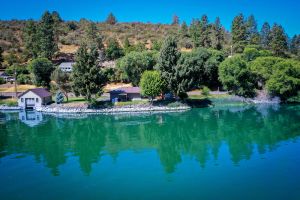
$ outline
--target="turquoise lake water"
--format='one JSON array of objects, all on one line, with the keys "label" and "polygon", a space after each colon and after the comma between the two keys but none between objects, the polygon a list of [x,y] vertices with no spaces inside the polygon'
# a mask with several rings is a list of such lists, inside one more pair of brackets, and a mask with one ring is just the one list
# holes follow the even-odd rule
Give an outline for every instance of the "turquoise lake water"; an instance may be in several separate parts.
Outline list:
[{"label": "turquoise lake water", "polygon": [[257,106],[220,107],[196,109],[179,113],[101,115],[53,116],[34,112],[6,113],[0,113],[0,199],[150,199],[244,199],[300,199],[300,106],[261,105]]}]

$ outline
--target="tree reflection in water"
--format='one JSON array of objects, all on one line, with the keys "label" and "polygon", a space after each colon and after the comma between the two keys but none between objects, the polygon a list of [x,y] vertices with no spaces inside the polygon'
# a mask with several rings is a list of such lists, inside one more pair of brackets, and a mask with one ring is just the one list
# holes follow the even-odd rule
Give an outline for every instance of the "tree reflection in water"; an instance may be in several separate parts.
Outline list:
[{"label": "tree reflection in water", "polygon": [[177,165],[183,161],[182,156],[187,155],[197,160],[202,168],[211,159],[218,160],[219,151],[222,145],[227,145],[233,163],[237,164],[244,159],[250,159],[256,149],[261,154],[275,149],[281,141],[293,139],[300,135],[300,106],[264,106],[260,105],[256,107],[251,106],[245,107],[225,107],[197,109],[182,113],[126,115],[116,115],[82,116],[78,118],[69,119],[44,115],[42,117],[42,123],[31,127],[21,121],[18,117],[19,113],[1,113],[0,134],[0,162],[3,157],[14,154],[33,155],[37,163],[44,163],[51,171],[53,175],[59,175],[59,167],[65,163],[70,155],[78,157],[80,166],[83,172],[88,175],[92,172],[92,163],[101,163],[102,155],[110,155],[117,161],[119,153],[128,150],[136,152],[151,149],[157,151],[162,165],[167,173],[174,173]]}]

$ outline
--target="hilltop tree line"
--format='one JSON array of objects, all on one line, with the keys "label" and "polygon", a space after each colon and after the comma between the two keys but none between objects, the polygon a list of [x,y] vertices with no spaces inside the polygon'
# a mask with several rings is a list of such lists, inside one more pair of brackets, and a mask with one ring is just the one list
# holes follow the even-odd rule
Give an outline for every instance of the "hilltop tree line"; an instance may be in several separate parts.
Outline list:
[{"label": "hilltop tree line", "polygon": [[[17,69],[17,80],[21,83],[33,83],[39,86],[50,87],[55,91],[59,90],[67,98],[68,92],[73,92],[77,95],[84,95],[89,102],[102,93],[103,85],[109,82],[130,82],[135,86],[141,85],[143,94],[152,98],[160,94],[171,93],[182,99],[187,97],[186,91],[207,86],[211,88],[223,88],[234,94],[247,97],[254,97],[258,90],[265,90],[271,95],[277,95],[286,100],[298,95],[300,80],[299,66],[300,44],[300,35],[296,35],[290,41],[282,26],[275,24],[271,27],[268,23],[264,23],[260,31],[258,31],[257,23],[253,15],[246,18],[241,14],[234,18],[231,32],[226,31],[218,17],[212,24],[204,14],[200,19],[194,19],[189,26],[184,22],[180,25],[179,17],[173,16],[173,22],[170,26],[177,27],[177,32],[166,36],[164,40],[153,41],[151,47],[146,47],[146,43],[134,42],[127,37],[122,41],[116,37],[105,38],[96,23],[87,21],[84,30],[80,33],[81,41],[80,46],[75,56],[75,65],[71,74],[67,74],[54,67],[53,62],[58,54],[59,38],[63,31],[64,23],[57,12],[45,12],[39,21],[26,21],[23,38],[25,47],[24,54],[29,65],[23,64],[19,55],[11,52],[4,59],[9,66],[6,70],[10,73]],[[115,26],[119,22],[111,12],[106,21],[110,26]],[[106,68],[101,65],[106,61],[115,61],[117,67],[111,68]],[[77,29],[76,23],[68,23],[69,29]],[[182,51],[182,47],[192,50],[188,51]]]}]

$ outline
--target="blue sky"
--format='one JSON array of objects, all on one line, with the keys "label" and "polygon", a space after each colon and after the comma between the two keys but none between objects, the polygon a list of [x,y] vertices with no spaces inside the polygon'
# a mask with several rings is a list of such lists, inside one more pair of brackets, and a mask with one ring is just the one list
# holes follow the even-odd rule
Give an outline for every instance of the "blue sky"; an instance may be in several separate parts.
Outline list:
[{"label": "blue sky", "polygon": [[230,30],[232,18],[239,13],[243,13],[246,15],[254,14],[260,26],[265,21],[272,23],[276,22],[283,25],[289,35],[300,33],[300,1],[296,0],[1,0],[1,4],[0,19],[39,19],[41,15],[45,10],[58,11],[64,20],[77,20],[84,18],[96,21],[103,21],[109,12],[113,12],[120,22],[131,22],[135,21],[161,23],[170,23],[173,15],[177,14],[182,22],[184,20],[189,23],[192,18],[200,18],[203,14],[207,14],[210,20],[213,21],[215,17],[220,16],[222,24]]}]

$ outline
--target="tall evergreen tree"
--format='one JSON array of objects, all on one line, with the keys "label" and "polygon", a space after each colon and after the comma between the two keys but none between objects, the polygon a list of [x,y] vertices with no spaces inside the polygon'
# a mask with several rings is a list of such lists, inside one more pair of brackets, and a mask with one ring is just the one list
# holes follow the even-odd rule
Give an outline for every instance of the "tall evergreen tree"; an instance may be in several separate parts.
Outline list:
[{"label": "tall evergreen tree", "polygon": [[28,57],[36,58],[38,54],[39,48],[39,41],[37,31],[37,27],[36,23],[32,20],[28,20],[30,21],[27,21],[23,32],[23,37],[25,49],[25,55],[26,53]]},{"label": "tall evergreen tree", "polygon": [[235,17],[232,23],[232,44],[234,52],[238,53],[242,53],[247,43],[247,28],[243,14],[239,14],[239,15]]},{"label": "tall evergreen tree", "polygon": [[294,35],[291,41],[290,48],[291,53],[297,56],[300,56],[300,35]]},{"label": "tall evergreen tree", "polygon": [[109,60],[115,60],[123,56],[124,54],[123,50],[120,46],[118,41],[114,38],[110,38],[108,41],[107,47],[105,51],[106,58]]},{"label": "tall evergreen tree", "polygon": [[247,29],[247,40],[248,44],[258,45],[260,41],[260,38],[257,27],[257,23],[254,16],[252,14],[248,19],[246,23]]},{"label": "tall evergreen tree", "polygon": [[4,61],[3,56],[4,55],[2,55],[4,51],[3,50],[0,46],[0,68],[2,68],[2,62]]},{"label": "tall evergreen tree", "polygon": [[176,15],[174,15],[172,21],[172,25],[179,25],[180,21],[179,23],[179,17]]},{"label": "tall evergreen tree", "polygon": [[185,21],[183,21],[183,23],[181,25],[179,32],[181,38],[185,38],[189,37],[189,32],[188,27]]},{"label": "tall evergreen tree", "polygon": [[111,25],[113,25],[117,23],[117,19],[116,18],[113,14],[114,13],[109,13],[108,18],[107,16],[106,23],[107,23]]},{"label": "tall evergreen tree", "polygon": [[41,21],[39,25],[38,31],[39,47],[38,56],[43,57],[50,59],[51,59],[58,49],[58,46],[56,41],[55,40],[55,32],[54,21],[52,16],[47,10],[43,15]]},{"label": "tall evergreen tree", "polygon": [[271,34],[271,28],[268,22],[265,22],[262,27],[262,28],[260,32],[260,40],[261,46],[265,49],[270,49],[270,43],[271,37],[270,32]]},{"label": "tall evergreen tree", "polygon": [[210,32],[210,28],[208,20],[208,17],[205,15],[204,14],[201,18],[200,25],[200,46],[207,48],[211,47]]},{"label": "tall evergreen tree", "polygon": [[273,52],[276,56],[284,56],[288,49],[288,45],[287,36],[282,26],[275,23],[271,30],[271,38],[270,47]]},{"label": "tall evergreen tree", "polygon": [[224,29],[221,24],[220,19],[221,18],[217,17],[214,24],[212,25],[211,36],[211,44],[212,48],[219,50],[222,49],[222,46],[224,42]]},{"label": "tall evergreen tree", "polygon": [[200,46],[200,40],[201,34],[200,23],[199,19],[193,19],[191,23],[189,31],[190,33],[191,38],[193,42],[193,44],[195,48]]},{"label": "tall evergreen tree", "polygon": [[72,75],[72,86],[74,91],[76,95],[83,95],[88,101],[92,101],[92,96],[96,94],[101,95],[103,92],[103,88],[106,82],[106,78],[105,74],[102,69],[98,65],[98,52],[95,46],[89,49],[84,45],[77,50],[76,56],[76,63],[73,68]]},{"label": "tall evergreen tree", "polygon": [[181,55],[177,47],[177,43],[175,38],[172,36],[168,36],[164,42],[162,46],[158,60],[158,70],[160,71],[162,79],[166,82],[168,90],[174,92],[175,95],[177,91],[177,84],[175,79],[177,63]]}]

